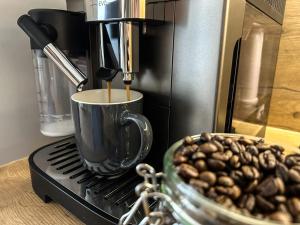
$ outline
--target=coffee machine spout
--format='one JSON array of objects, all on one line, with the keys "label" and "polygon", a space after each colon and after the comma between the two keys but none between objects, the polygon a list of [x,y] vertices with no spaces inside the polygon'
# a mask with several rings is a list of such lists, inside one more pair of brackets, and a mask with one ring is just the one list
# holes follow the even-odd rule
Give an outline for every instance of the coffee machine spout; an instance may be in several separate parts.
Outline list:
[{"label": "coffee machine spout", "polygon": [[134,22],[128,21],[120,21],[119,23],[120,37],[120,65],[122,72],[123,76],[123,80],[126,85],[126,83],[130,84],[134,78],[134,74],[138,73],[139,71],[139,24]]},{"label": "coffee machine spout", "polygon": [[44,54],[54,62],[58,67],[76,87],[78,91],[81,91],[84,85],[87,81],[86,76],[75,66],[73,64],[61,50],[54,45],[51,41],[44,33],[40,28],[38,24],[28,15],[24,15],[19,18],[17,23],[28,36],[43,50]]}]

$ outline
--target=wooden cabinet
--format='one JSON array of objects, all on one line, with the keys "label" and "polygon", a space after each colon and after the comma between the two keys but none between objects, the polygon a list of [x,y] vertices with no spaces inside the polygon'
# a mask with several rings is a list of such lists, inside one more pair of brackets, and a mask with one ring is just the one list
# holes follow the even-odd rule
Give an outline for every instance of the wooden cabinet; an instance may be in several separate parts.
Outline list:
[{"label": "wooden cabinet", "polygon": [[281,40],[274,84],[272,96],[270,112],[268,124],[271,126],[300,131],[300,0],[287,0],[282,36]]}]

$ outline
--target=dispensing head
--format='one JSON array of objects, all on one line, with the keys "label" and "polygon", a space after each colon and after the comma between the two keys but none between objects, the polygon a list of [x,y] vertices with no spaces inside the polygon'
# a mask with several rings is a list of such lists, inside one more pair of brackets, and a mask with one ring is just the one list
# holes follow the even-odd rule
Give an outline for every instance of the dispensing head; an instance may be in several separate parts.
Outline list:
[{"label": "dispensing head", "polygon": [[99,79],[109,81],[113,80],[116,75],[122,73],[124,84],[131,84],[135,74],[139,72],[139,24],[135,22],[123,21],[119,21],[119,62],[118,61],[113,49],[111,41],[105,24],[100,22],[99,27],[99,46],[99,54],[100,66],[98,70],[96,71],[96,75]]},{"label": "dispensing head", "polygon": [[119,37],[119,67],[122,73],[124,83],[129,84],[134,78],[135,74],[139,72],[139,30],[140,24],[148,20],[154,20],[153,8],[157,0],[117,0],[101,1],[100,0],[101,4],[94,4],[94,1],[84,0],[85,7],[86,17],[87,22],[100,23],[118,23],[120,36]]}]

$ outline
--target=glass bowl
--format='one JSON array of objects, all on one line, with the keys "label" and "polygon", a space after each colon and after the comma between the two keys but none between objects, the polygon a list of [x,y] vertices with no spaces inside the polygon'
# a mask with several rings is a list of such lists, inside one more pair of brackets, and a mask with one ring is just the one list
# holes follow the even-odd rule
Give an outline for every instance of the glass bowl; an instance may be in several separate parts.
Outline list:
[{"label": "glass bowl", "polygon": [[[170,196],[174,204],[166,203],[166,207],[170,210],[175,219],[183,225],[198,225],[203,224],[207,225],[211,224],[218,225],[255,225],[275,225],[281,224],[274,221],[262,219],[258,219],[253,216],[246,216],[228,209],[199,193],[192,187],[183,181],[177,174],[175,166],[173,164],[173,157],[174,153],[183,142],[182,139],[171,146],[166,153],[164,157],[164,168],[165,178],[162,183],[161,190],[166,195]],[[253,140],[257,140],[260,138],[245,135],[229,134],[218,134],[227,137],[238,137],[242,136]],[[285,149],[289,149],[289,153],[294,153],[298,150],[284,146]],[[199,140],[200,135],[191,136],[195,140]],[[300,223],[291,223],[291,225],[300,225]],[[177,207],[172,207],[175,203]]]}]

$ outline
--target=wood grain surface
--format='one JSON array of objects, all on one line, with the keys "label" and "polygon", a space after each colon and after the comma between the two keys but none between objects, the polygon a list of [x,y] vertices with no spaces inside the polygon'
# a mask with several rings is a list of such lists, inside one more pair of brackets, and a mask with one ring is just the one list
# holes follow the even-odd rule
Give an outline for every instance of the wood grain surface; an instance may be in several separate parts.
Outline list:
[{"label": "wood grain surface", "polygon": [[268,124],[271,126],[300,131],[300,0],[287,0],[284,20],[282,37],[281,39],[276,71],[274,86],[272,97]]},{"label": "wood grain surface", "polygon": [[46,204],[35,194],[31,186],[30,175],[27,159],[22,159],[0,167],[0,224],[4,225],[75,225],[82,224],[76,217],[59,205],[53,202]]}]

